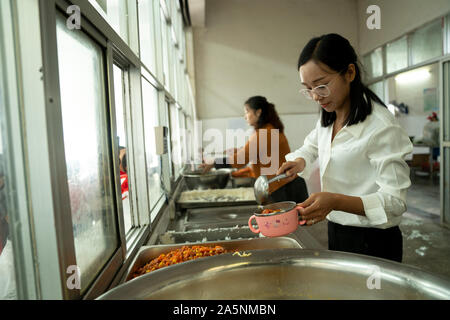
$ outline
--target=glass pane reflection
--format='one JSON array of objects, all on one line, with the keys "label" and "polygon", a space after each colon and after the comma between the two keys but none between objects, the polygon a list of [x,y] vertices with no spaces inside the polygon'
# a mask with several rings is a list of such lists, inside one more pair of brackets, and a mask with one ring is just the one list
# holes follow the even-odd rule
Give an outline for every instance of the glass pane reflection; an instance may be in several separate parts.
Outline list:
[{"label": "glass pane reflection", "polygon": [[386,63],[387,73],[395,72],[396,71],[408,67],[408,56],[407,39],[408,38],[404,37],[394,42],[390,43],[386,45]]},{"label": "glass pane reflection", "polygon": [[178,111],[175,105],[170,105],[169,120],[170,118],[170,127],[171,149],[171,155],[174,180],[177,180],[179,176],[181,167],[181,150],[179,122],[178,115]]},{"label": "glass pane reflection", "polygon": [[129,44],[128,11],[128,5],[131,4],[131,1],[125,0],[95,0],[106,15],[109,23],[122,38],[125,42]]},{"label": "glass pane reflection", "polygon": [[58,17],[57,24],[57,35],[60,87],[66,163],[71,205],[73,227],[77,265],[80,269],[81,275],[81,290],[84,291],[112,255],[118,244],[112,187],[111,162],[108,146],[108,133],[106,129],[106,108],[103,60],[102,49],[83,32],[67,30],[63,17]]},{"label": "glass pane reflection", "polygon": [[379,81],[369,86],[370,89],[383,101],[384,101],[384,86],[383,81]]},{"label": "glass pane reflection", "polygon": [[444,147],[444,156],[441,161],[443,161],[443,165],[444,181],[447,183],[444,183],[443,197],[444,209],[444,219],[446,223],[450,223],[450,169],[450,148],[446,147],[445,149]]},{"label": "glass pane reflection", "polygon": [[148,69],[154,72],[156,63],[155,59],[155,55],[156,51],[154,37],[154,30],[153,7],[152,0],[142,0],[138,2],[139,17],[140,49],[141,59],[144,63]]},{"label": "glass pane reflection", "polygon": [[412,64],[417,64],[424,61],[440,56],[443,52],[442,37],[442,23],[440,18],[438,20],[416,31],[411,37],[411,42]]},{"label": "glass pane reflection", "polygon": [[157,90],[149,82],[142,78],[143,109],[144,115],[145,139],[145,144],[147,164],[148,184],[149,188],[150,206],[152,210],[159,200],[163,193],[161,186],[161,172],[160,157],[156,153],[155,138],[154,127],[158,126],[158,103]]},{"label": "glass pane reflection", "polygon": [[0,49],[0,300],[15,300],[17,298],[14,263],[14,256],[11,238],[11,232],[10,219],[11,213],[8,207],[8,203],[7,199],[8,195],[11,191],[11,187],[9,183],[8,174],[6,164],[8,149],[7,140],[5,136],[6,130],[6,118],[5,114],[6,102],[6,87],[3,82],[1,75],[4,75],[4,65],[2,65],[3,60],[1,47]]},{"label": "glass pane reflection", "polygon": [[114,84],[116,119],[116,128],[119,147],[119,162],[120,176],[122,200],[122,204],[124,220],[125,234],[133,227],[133,220],[130,206],[129,187],[128,172],[127,149],[125,118],[124,107],[124,73],[122,69],[113,64]]}]

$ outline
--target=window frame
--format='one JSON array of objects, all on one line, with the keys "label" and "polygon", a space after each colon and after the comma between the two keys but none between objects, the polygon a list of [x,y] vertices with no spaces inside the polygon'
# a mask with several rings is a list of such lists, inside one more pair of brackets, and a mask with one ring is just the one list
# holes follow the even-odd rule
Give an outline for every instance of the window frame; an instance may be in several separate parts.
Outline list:
[{"label": "window frame", "polygon": [[[438,59],[444,55],[445,49],[444,45],[445,33],[446,32],[445,27],[445,16],[441,16],[440,18],[432,20],[432,21],[426,23],[420,27],[408,33],[408,38],[410,39],[408,43],[408,49],[410,57],[408,66],[420,65],[420,64],[428,62],[433,60]],[[433,24],[440,25],[440,31],[441,29],[440,38],[441,36],[440,42],[441,50],[440,54],[434,57],[415,63],[414,64],[413,57],[413,50],[412,41],[415,34],[426,29],[427,28],[433,25]]]},{"label": "window frame", "polygon": [[[19,93],[20,87],[17,77],[22,53],[27,51],[24,46],[20,49],[14,45],[20,42],[22,36],[26,37],[33,36],[29,34],[21,34],[18,28],[25,19],[30,26],[36,23],[36,19],[31,19],[22,16],[15,25],[13,17],[18,18],[19,8],[27,8],[33,4],[23,2],[19,4],[14,1],[2,1],[0,5],[0,57],[3,61],[4,71],[0,75],[0,86],[5,89],[3,99],[5,103],[3,124],[6,143],[3,148],[9,152],[4,158],[8,181],[11,188],[6,187],[8,191],[6,196],[11,226],[22,226],[19,228],[10,228],[10,235],[12,244],[16,285],[16,298],[22,300],[40,298],[38,270],[35,268],[36,260],[31,224],[33,217],[28,201],[32,197],[28,191],[29,180],[26,174],[27,170],[26,157],[24,153],[26,142],[24,138],[24,130],[21,120],[25,113]],[[39,60],[36,54],[28,63],[34,63]],[[37,103],[35,107],[39,108],[42,104]]]},{"label": "window frame", "polygon": [[[36,121],[29,121],[22,130],[29,136],[39,138],[43,143],[32,145],[33,138],[23,143],[27,153],[23,155],[25,163],[32,164],[24,174],[31,200],[21,199],[21,205],[30,207],[28,211],[21,212],[21,221],[30,223],[30,236],[24,230],[20,236],[29,244],[26,254],[28,263],[20,271],[18,277],[24,277],[24,296],[40,299],[92,299],[121,282],[129,265],[139,249],[152,236],[153,224],[157,224],[168,207],[165,197],[161,197],[151,217],[145,176],[136,174],[146,167],[137,151],[143,144],[142,102],[141,77],[145,75],[157,89],[159,111],[166,102],[185,109],[189,107],[176,90],[188,79],[180,76],[181,66],[169,73],[178,79],[168,90],[161,80],[161,74],[149,72],[131,45],[126,43],[89,1],[81,0],[39,0],[25,3],[12,1],[15,12],[13,19],[21,20],[24,25],[23,7],[33,7],[35,30],[33,35],[21,35],[15,47],[21,51],[16,57],[18,68],[24,67],[17,85],[32,93],[18,91],[23,108],[24,118],[36,115]],[[69,275],[66,271],[67,266],[76,264],[74,241],[64,148],[59,81],[56,34],[56,13],[60,12],[67,17],[66,10],[69,5],[78,5],[82,15],[82,30],[102,48],[105,75],[106,115],[102,119],[107,125],[110,160],[110,176],[114,181],[114,209],[117,216],[119,244],[111,258],[83,294],[78,290],[69,290],[66,285]],[[121,208],[120,177],[118,170],[118,146],[114,143],[116,134],[113,68],[114,63],[127,69],[128,83],[126,113],[127,148],[131,148],[128,160],[135,170],[132,176],[133,192],[133,207],[139,218],[148,217],[149,223],[136,228],[128,234],[124,234],[123,217]],[[171,41],[167,48],[172,61],[179,62],[177,48]],[[20,61],[20,56],[33,51],[40,52],[28,62]],[[43,76],[42,88],[28,84],[40,82],[36,75]],[[30,79],[24,77],[25,70],[34,70]],[[170,164],[168,156],[160,162],[164,171],[164,160],[170,169]],[[169,200],[173,202],[173,193],[180,188],[171,188]],[[170,18],[166,25],[174,33]],[[38,170],[37,165],[43,166],[46,170]],[[163,171],[163,178],[171,180]],[[158,9],[160,3],[154,2]],[[39,214],[39,219],[32,219]],[[158,63],[162,65],[161,56]],[[176,183],[182,179],[180,175]]]},{"label": "window frame", "polygon": [[[55,160],[54,164],[53,178],[58,180],[58,189],[53,191],[54,195],[58,197],[55,218],[58,228],[55,229],[58,239],[58,243],[61,247],[59,257],[59,266],[63,272],[68,265],[76,265],[75,250],[71,212],[67,182],[67,173],[64,147],[61,101],[59,87],[59,68],[57,63],[58,57],[56,35],[56,17],[58,12],[67,18],[66,9],[69,4],[64,1],[41,1],[41,14],[46,15],[45,19],[40,19],[43,26],[42,31],[47,33],[42,42],[43,46],[44,70],[46,70],[47,78],[45,82],[48,108],[53,110],[52,114],[47,114],[49,125],[53,126],[51,136],[49,133],[49,145],[53,146]],[[118,246],[103,268],[82,294],[79,289],[71,290],[65,286],[67,274],[63,273],[61,278],[63,290],[63,297],[71,299],[92,298],[104,292],[124,260],[125,244],[123,230],[123,216],[118,214],[118,208],[122,208],[118,201],[118,183],[120,186],[120,175],[116,172],[108,172],[115,182],[113,186],[114,208],[118,224],[119,236]],[[106,116],[102,121],[109,124],[106,129],[109,134],[108,141],[108,147],[110,154],[110,165],[118,164],[118,156],[114,154],[118,149],[113,142],[116,130],[114,121],[111,124],[111,116],[115,121],[115,112],[114,99],[111,99],[113,91],[111,78],[112,74],[112,46],[91,24],[88,20],[84,19],[82,27],[83,32],[99,45],[102,49],[105,74]],[[52,92],[53,99],[48,95]],[[34,224],[40,224],[36,220]]]},{"label": "window frame", "polygon": [[[377,49],[382,48],[383,52],[383,73],[381,76],[375,77],[365,74],[365,80],[367,85],[370,85],[379,81],[387,79],[401,73],[432,64],[437,63],[442,59],[450,55],[450,12],[445,13],[445,14],[425,23],[418,27],[411,30],[388,42],[369,51],[362,56],[364,61],[374,53]],[[411,43],[412,35],[419,30],[420,30],[440,20],[443,21],[442,33],[441,34],[442,50],[441,55],[416,64],[412,64],[412,47]],[[387,70],[386,51],[387,44],[390,44],[402,39],[402,38],[406,37],[407,43],[407,54],[408,58],[407,67],[388,73]]]},{"label": "window frame", "polygon": [[[142,93],[143,91],[143,85],[144,81],[147,81],[148,85],[153,89],[155,90],[156,98],[156,109],[158,117],[156,118],[157,126],[160,125],[160,119],[159,114],[160,110],[159,103],[159,93],[158,95],[159,90],[149,81],[143,76],[141,79]],[[164,196],[164,191],[162,190],[161,189],[162,193],[158,197],[155,202],[153,206],[149,205],[150,210],[148,211],[150,212],[149,223],[151,223],[151,218],[153,211],[157,208],[160,201]],[[147,142],[144,146],[146,158],[149,151],[147,149],[148,144]],[[161,174],[162,175],[161,157],[158,155],[156,155],[158,158],[160,164]],[[148,108],[150,107],[144,105],[144,101],[142,98],[142,108],[144,111],[144,108]],[[146,175],[147,185],[147,187],[149,183],[148,180],[148,175]],[[144,139],[147,139],[147,136],[145,136],[145,129],[144,131]],[[151,204],[150,200],[150,193],[149,196],[149,204]],[[146,162],[147,170],[148,168],[148,163]],[[148,192],[150,192],[150,188],[148,186]],[[143,120],[145,120],[145,118],[143,115]],[[143,126],[145,127],[148,125],[146,124]],[[162,177],[160,177],[160,180],[162,180]]]},{"label": "window frame", "polygon": [[[124,118],[124,122],[126,138],[126,146],[128,151],[127,156],[127,161],[133,164],[129,166],[128,174],[129,186],[129,191],[128,191],[130,203],[130,211],[132,223],[131,229],[126,232],[124,228],[124,234],[127,243],[129,237],[137,226],[136,219],[137,221],[136,202],[136,197],[134,194],[135,172],[133,154],[133,148],[132,144],[133,138],[133,133],[130,127],[130,113],[129,72],[130,64],[116,52],[113,51],[113,65],[121,69],[123,77],[123,108],[125,116]],[[113,82],[111,85],[112,90],[110,96],[115,98],[115,82],[113,70],[111,71],[113,76],[110,78]],[[115,100],[114,103],[114,112],[111,111],[111,121],[116,127],[116,115]],[[122,200],[118,206],[120,212],[124,215]],[[119,164],[118,159],[114,161],[115,165],[114,170],[117,172]],[[117,128],[113,128],[113,132],[117,132]],[[119,186],[120,184],[120,175],[119,177]]]}]

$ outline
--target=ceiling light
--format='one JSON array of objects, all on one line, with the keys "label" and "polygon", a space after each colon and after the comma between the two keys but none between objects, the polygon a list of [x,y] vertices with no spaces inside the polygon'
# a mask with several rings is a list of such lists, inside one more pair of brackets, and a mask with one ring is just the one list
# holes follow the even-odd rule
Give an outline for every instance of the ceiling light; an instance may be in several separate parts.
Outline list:
[{"label": "ceiling light", "polygon": [[418,69],[420,70],[409,71],[411,72],[402,73],[396,76],[395,79],[398,83],[406,83],[417,82],[425,80],[429,78],[430,76],[430,71],[426,69]]}]

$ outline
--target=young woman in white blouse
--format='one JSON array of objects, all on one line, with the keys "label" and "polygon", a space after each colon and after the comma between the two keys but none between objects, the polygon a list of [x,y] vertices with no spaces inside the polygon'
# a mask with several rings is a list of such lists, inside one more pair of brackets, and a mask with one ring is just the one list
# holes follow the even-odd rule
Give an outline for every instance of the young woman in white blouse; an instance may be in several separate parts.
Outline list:
[{"label": "young woman in white blouse", "polygon": [[313,162],[318,159],[320,170],[321,192],[315,193],[299,205],[303,207],[300,211],[301,218],[307,221],[308,226],[327,219],[329,249],[364,254],[402,262],[402,235],[398,226],[402,215],[406,210],[406,191],[410,185],[409,168],[404,160],[405,156],[412,151],[412,145],[407,134],[398,124],[379,97],[363,84],[356,54],[349,41],[337,34],[328,34],[310,40],[300,54],[298,66],[301,82],[304,87],[301,91],[306,97],[315,101],[321,106],[320,118],[315,128],[306,138],[303,146],[285,157],[287,161],[280,168],[276,174],[287,173],[290,180],[298,175],[308,179]]}]

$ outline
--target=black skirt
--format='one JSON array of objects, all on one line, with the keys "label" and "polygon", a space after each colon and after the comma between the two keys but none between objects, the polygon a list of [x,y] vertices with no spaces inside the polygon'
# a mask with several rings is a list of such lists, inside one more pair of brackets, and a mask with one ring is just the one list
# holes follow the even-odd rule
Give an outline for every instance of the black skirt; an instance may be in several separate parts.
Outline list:
[{"label": "black skirt", "polygon": [[370,228],[363,227],[345,226],[329,221],[328,222],[328,249],[331,250],[348,252],[367,255],[382,258],[399,262],[402,262],[403,246],[403,241],[401,232],[399,227],[397,226],[386,229]]}]

